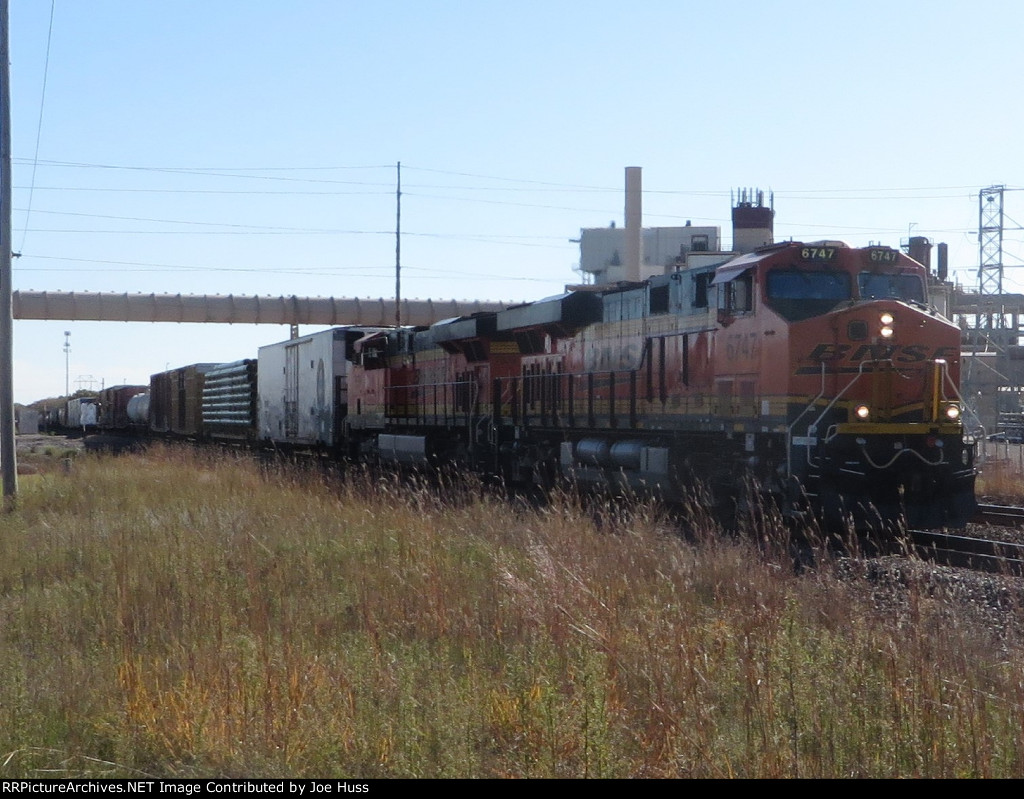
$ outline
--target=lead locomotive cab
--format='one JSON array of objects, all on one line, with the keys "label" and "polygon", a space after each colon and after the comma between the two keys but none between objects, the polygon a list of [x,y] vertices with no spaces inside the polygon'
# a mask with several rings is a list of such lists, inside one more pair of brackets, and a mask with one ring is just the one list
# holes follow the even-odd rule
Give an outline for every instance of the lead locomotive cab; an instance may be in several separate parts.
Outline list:
[{"label": "lead locomotive cab", "polygon": [[[735,282],[744,276],[738,270],[746,265],[764,305],[752,314],[751,328],[763,342],[761,402],[785,408],[786,475],[809,493],[830,525],[887,526],[897,524],[934,527],[963,525],[974,513],[974,451],[962,424],[963,401],[959,394],[960,330],[927,304],[925,268],[898,251],[881,247],[854,249],[837,242],[785,245],[740,258],[720,269],[715,281]],[[739,321],[722,336],[733,335],[745,325]]]}]

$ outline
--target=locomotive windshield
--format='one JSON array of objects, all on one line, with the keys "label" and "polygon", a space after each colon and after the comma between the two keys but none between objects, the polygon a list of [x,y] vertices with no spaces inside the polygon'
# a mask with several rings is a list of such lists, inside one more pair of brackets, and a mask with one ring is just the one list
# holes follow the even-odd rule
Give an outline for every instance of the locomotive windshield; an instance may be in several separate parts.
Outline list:
[{"label": "locomotive windshield", "polygon": [[864,299],[884,299],[888,298],[925,303],[925,298],[923,282],[918,274],[884,274],[868,272],[861,272],[858,276],[858,285],[860,297]]},{"label": "locomotive windshield", "polygon": [[842,302],[852,300],[851,276],[845,272],[833,271],[784,269],[770,271],[767,276],[767,304],[787,320],[798,321],[826,313]]}]

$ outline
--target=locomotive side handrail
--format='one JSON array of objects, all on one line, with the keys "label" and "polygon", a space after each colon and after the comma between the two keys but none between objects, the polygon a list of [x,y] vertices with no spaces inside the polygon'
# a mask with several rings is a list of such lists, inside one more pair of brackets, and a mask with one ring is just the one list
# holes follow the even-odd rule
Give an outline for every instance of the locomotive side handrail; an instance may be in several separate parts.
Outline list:
[{"label": "locomotive side handrail", "polygon": [[[596,427],[599,420],[609,428],[636,429],[640,419],[640,402],[651,402],[640,397],[640,369],[592,372],[556,372],[498,377],[492,379],[492,417],[496,425],[508,420],[514,426],[534,426],[563,428]],[[596,396],[600,389],[607,394],[603,398]],[[598,378],[604,381],[602,385],[597,384]]]},{"label": "locomotive side handrail", "polygon": [[[787,477],[792,477],[792,447],[793,431],[796,425],[805,414],[812,410],[818,401],[824,396],[826,391],[825,382],[825,364],[822,360],[821,367],[821,390],[787,428],[786,453],[787,451]],[[810,425],[805,439],[810,437]],[[809,462],[810,445],[808,443],[807,448]]]},{"label": "locomotive side handrail", "polygon": [[970,407],[963,397],[957,385],[953,382],[948,373],[947,364],[943,364],[943,393],[945,390],[945,384],[948,382],[960,404],[962,412],[967,412],[974,420],[976,424],[975,430],[980,431],[981,439],[983,442],[987,439],[984,425],[977,413],[974,409]]},{"label": "locomotive side handrail", "polygon": [[[428,416],[454,422],[461,414],[465,414],[468,421],[474,410],[479,398],[479,386],[473,380],[459,380],[420,384],[391,385],[385,388],[385,411],[388,416],[419,421]],[[407,392],[404,403],[398,403],[393,397],[401,391]],[[461,389],[467,392],[466,398],[460,403],[458,393]],[[405,409],[399,416],[399,408]]]},{"label": "locomotive side handrail", "polygon": [[856,376],[844,387],[836,394],[824,409],[815,422],[811,427],[816,428],[825,416],[846,393],[855,384],[864,376],[864,367],[869,364],[881,364],[888,363],[891,367],[893,363],[891,359],[879,359],[877,360],[866,360],[861,362]]}]

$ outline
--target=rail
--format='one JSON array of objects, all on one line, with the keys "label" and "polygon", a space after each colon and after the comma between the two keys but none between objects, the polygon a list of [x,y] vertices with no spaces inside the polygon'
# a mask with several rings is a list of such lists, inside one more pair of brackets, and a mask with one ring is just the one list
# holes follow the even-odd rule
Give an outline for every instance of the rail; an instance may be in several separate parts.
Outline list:
[{"label": "rail", "polygon": [[907,538],[914,554],[924,559],[945,565],[1020,576],[1024,575],[1024,544],[1014,543],[934,531],[908,530]]},{"label": "rail", "polygon": [[980,504],[975,519],[977,523],[986,523],[998,526],[1024,526],[1024,508],[991,504]]}]

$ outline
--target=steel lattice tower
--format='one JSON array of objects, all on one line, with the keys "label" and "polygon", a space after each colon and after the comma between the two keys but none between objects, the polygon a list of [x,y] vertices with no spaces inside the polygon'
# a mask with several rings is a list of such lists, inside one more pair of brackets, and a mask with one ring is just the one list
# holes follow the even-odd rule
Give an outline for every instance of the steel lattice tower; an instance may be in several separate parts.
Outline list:
[{"label": "steel lattice tower", "polygon": [[1003,294],[1003,204],[1004,186],[1000,185],[979,190],[979,294],[984,295]]}]

